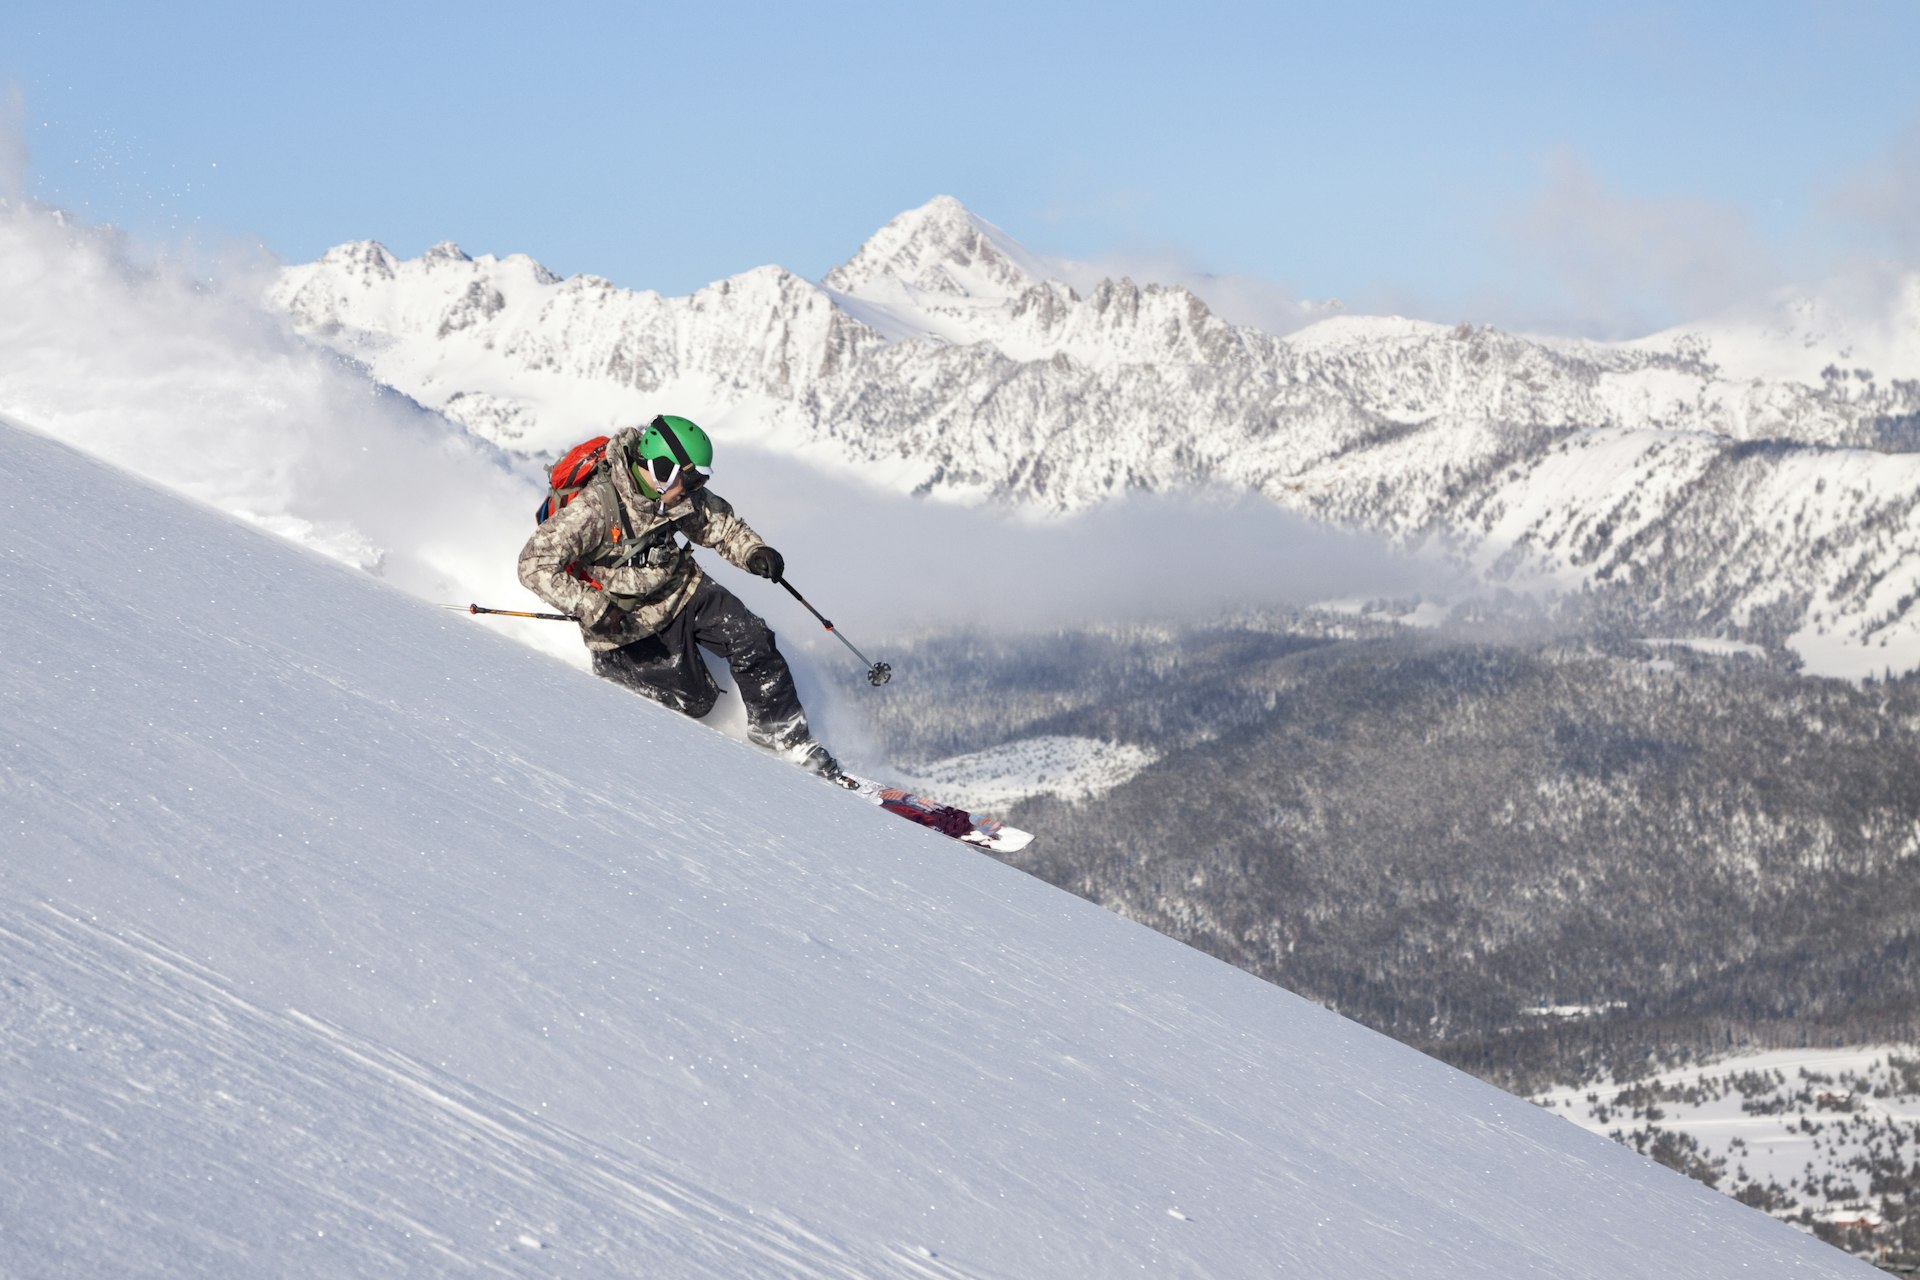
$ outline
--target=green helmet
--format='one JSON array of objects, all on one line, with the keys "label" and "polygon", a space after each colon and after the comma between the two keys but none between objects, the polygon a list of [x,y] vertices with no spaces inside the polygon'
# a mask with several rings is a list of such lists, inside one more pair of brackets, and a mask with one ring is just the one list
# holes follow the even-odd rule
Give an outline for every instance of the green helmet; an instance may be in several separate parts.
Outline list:
[{"label": "green helmet", "polygon": [[689,419],[672,415],[658,415],[649,424],[640,441],[640,456],[649,461],[657,457],[670,458],[679,465],[706,468],[711,466],[713,452],[711,441],[703,429]]},{"label": "green helmet", "polygon": [[[711,441],[703,429],[689,419],[673,415],[658,415],[648,424],[629,459],[636,480],[650,497],[668,489],[683,469],[710,468],[713,454]],[[705,478],[696,471],[690,471],[688,488],[697,487]]]}]

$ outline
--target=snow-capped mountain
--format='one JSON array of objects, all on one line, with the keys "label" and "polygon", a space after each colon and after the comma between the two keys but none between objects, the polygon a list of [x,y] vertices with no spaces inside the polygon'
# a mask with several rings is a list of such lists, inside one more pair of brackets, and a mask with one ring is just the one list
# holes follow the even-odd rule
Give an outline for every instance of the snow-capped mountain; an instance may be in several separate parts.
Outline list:
[{"label": "snow-capped mountain", "polygon": [[449,1274],[729,1277],[1254,1276],[1868,1276],[1862,1263],[1596,1136],[1204,955],[883,813],[741,744],[329,562],[0,421],[0,473],[32,499],[0,504],[0,643],[8,720],[0,745],[0,960],[6,975],[0,1007],[0,1269],[12,1274],[182,1277]]},{"label": "snow-capped mountain", "polygon": [[[703,419],[732,439],[855,465],[877,483],[945,498],[995,500],[1069,514],[1123,493],[1216,486],[1257,491],[1301,512],[1412,544],[1444,545],[1496,581],[1610,588],[1655,625],[1794,647],[1813,670],[1852,674],[1920,666],[1920,530],[1911,519],[1919,489],[1920,382],[1856,365],[1809,380],[1748,374],[1765,344],[1733,329],[1700,328],[1617,345],[1530,339],[1483,328],[1340,315],[1282,338],[1224,322],[1190,291],[1119,279],[1082,292],[1049,277],[1047,264],[949,198],[899,216],[819,285],[766,266],[679,298],[623,290],[589,275],[560,280],[525,257],[471,259],[450,244],[403,262],[375,243],[348,244],[282,274],[270,296],[303,331],[365,362],[376,376],[509,448],[548,456],[590,432],[669,408]],[[1903,310],[1877,347],[1902,352]]]},{"label": "snow-capped mountain", "polygon": [[1841,379],[1863,392],[1876,380],[1886,382],[1920,379],[1920,276],[1887,269],[1838,281],[1827,294],[1797,289],[1784,290],[1766,309],[1741,309],[1704,324],[1680,326],[1625,345],[1635,350],[1693,352],[1717,365],[1727,377],[1763,381],[1794,381],[1818,387]]},{"label": "snow-capped mountain", "polygon": [[923,209],[900,215],[875,234],[852,259],[831,271],[821,282],[841,307],[892,339],[934,336],[959,343],[1004,339],[1005,312],[1030,290],[1050,282],[1047,264],[1031,255],[1002,230],[970,214],[951,197],[940,197]]}]

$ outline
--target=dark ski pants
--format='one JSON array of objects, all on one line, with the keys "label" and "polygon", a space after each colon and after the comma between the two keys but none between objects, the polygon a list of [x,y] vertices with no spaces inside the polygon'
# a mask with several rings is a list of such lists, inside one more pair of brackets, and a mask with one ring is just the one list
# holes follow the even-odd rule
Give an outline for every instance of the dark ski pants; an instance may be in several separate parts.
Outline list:
[{"label": "dark ski pants", "polygon": [[704,577],[685,608],[655,635],[613,650],[592,653],[593,671],[693,718],[705,717],[712,709],[720,692],[696,647],[704,647],[727,661],[746,708],[750,738],[758,745],[779,750],[807,741],[810,735],[789,667],[777,649],[773,632],[730,591]]}]

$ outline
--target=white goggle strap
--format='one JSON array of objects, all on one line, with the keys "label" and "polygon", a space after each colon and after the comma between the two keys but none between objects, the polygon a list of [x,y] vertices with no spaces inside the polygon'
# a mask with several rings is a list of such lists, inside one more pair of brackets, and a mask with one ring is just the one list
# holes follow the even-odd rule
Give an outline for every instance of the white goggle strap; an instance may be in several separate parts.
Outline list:
[{"label": "white goggle strap", "polygon": [[[672,456],[675,464],[664,482],[656,481],[659,491],[664,494],[678,478],[681,470],[693,466],[690,456],[672,428],[663,415],[657,417],[650,425],[658,432]],[[660,511],[665,512],[664,499],[660,505]]]}]

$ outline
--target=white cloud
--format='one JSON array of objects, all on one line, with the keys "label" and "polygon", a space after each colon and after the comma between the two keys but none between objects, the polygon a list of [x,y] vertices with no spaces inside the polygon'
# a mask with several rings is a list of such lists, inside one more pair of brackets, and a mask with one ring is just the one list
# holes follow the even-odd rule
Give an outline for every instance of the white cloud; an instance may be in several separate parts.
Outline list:
[{"label": "white cloud", "polygon": [[[832,475],[777,455],[732,446],[718,439],[714,486],[786,559],[788,580],[871,661],[888,661],[887,640],[907,633],[979,628],[998,633],[1146,621],[1200,621],[1233,610],[1306,604],[1323,599],[1447,594],[1460,586],[1449,569],[1397,553],[1377,537],[1344,533],[1303,519],[1253,495],[1124,498],[1068,519],[1034,521],[992,507],[960,507],[869,488],[855,475]],[[775,629],[789,657],[815,729],[842,756],[860,763],[878,757],[862,730],[862,706],[875,695],[862,679],[860,663],[779,587],[724,566],[708,552],[702,561]],[[741,719],[731,697],[716,715],[724,725]]]},{"label": "white cloud", "polygon": [[714,485],[760,533],[785,553],[791,581],[824,609],[828,600],[872,633],[945,625],[977,624],[997,628],[1046,628],[1088,622],[1198,618],[1236,607],[1297,605],[1335,596],[1402,596],[1441,588],[1442,570],[1393,550],[1381,539],[1318,525],[1257,496],[1196,493],[1122,498],[1067,519],[1034,520],[993,507],[961,507],[865,487],[854,477],[826,475],[786,457],[727,447],[723,439]]},{"label": "white cloud", "polygon": [[[1517,268],[1531,275],[1543,273],[1557,291],[1550,302],[1518,304],[1528,327],[1601,338],[1631,338],[1761,297],[1784,281],[1782,270],[1742,209],[1697,197],[1635,197],[1605,185],[1582,158],[1564,150],[1551,158],[1543,188],[1509,219],[1508,230]],[[1524,294],[1537,298],[1539,289],[1529,287]]]},{"label": "white cloud", "polygon": [[1827,203],[1827,212],[1864,233],[1878,251],[1891,252],[1903,268],[1920,268],[1920,121],[1908,126],[1869,167],[1839,188]]}]

